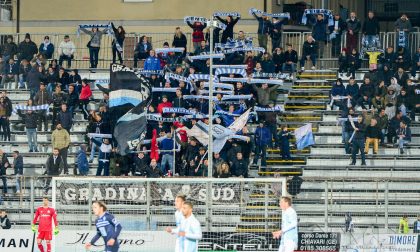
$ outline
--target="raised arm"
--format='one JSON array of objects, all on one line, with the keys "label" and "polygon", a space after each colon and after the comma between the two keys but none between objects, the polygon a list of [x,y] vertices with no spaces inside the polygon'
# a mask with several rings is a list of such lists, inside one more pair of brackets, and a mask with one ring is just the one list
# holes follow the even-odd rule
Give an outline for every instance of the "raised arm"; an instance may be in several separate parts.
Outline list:
[{"label": "raised arm", "polygon": [[240,19],[240,17],[235,18],[237,19],[233,19],[232,23],[233,23],[234,26]]},{"label": "raised arm", "polygon": [[92,35],[93,33],[93,32],[88,30],[85,28],[80,28],[80,30],[89,35]]},{"label": "raised arm", "polygon": [[227,21],[218,16],[216,16],[216,20],[217,19],[224,24],[227,24]]}]

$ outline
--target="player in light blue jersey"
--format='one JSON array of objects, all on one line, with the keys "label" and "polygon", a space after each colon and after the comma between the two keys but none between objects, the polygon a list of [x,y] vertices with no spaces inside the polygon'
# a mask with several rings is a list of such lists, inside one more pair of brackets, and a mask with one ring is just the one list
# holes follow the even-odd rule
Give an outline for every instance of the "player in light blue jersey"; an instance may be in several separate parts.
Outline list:
[{"label": "player in light blue jersey", "polygon": [[[175,206],[176,210],[175,215],[176,228],[179,228],[181,223],[184,218],[182,211],[182,207],[186,199],[185,195],[177,195],[175,199]],[[177,235],[175,250],[175,252],[180,252],[182,251],[180,247],[180,237]],[[172,228],[168,227],[166,229],[167,232],[172,233]]]},{"label": "player in light blue jersey", "polygon": [[193,211],[193,207],[192,203],[188,202],[184,202],[182,208],[182,212],[185,218],[181,221],[180,226],[174,229],[170,228],[167,231],[178,235],[179,243],[179,248],[178,252],[198,252],[198,242],[202,239],[202,235],[201,226],[198,220],[197,220],[192,212]]},{"label": "player in light blue jersey", "polygon": [[102,201],[97,201],[92,204],[92,209],[94,214],[98,217],[95,222],[97,229],[97,234],[92,238],[91,242],[86,244],[85,247],[89,250],[92,245],[94,245],[97,240],[101,237],[103,237],[105,244],[105,248],[104,252],[118,252],[119,246],[118,237],[122,229],[121,224],[116,220],[114,216],[107,211],[107,207]]},{"label": "player in light blue jersey", "polygon": [[295,211],[291,206],[292,202],[290,197],[282,197],[280,201],[280,207],[282,210],[282,217],[281,230],[273,232],[273,238],[278,239],[282,236],[278,252],[293,252],[297,248],[298,242],[298,234],[297,219],[297,215]]}]

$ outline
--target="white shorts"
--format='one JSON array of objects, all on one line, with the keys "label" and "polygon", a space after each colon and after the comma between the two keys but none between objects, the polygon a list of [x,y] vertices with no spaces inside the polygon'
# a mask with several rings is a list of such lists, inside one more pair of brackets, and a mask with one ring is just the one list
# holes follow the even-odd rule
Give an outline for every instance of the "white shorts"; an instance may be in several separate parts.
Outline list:
[{"label": "white shorts", "polygon": [[285,240],[280,246],[278,252],[293,252],[297,246],[293,240]]}]

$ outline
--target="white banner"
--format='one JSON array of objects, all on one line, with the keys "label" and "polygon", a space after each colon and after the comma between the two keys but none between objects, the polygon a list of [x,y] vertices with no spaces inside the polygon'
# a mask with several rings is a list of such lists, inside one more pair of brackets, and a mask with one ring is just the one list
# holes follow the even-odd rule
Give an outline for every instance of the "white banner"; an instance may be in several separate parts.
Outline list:
[{"label": "white banner", "polygon": [[0,251],[9,252],[29,252],[33,250],[34,242],[34,234],[28,225],[28,229],[24,230],[14,229],[8,229],[6,230],[0,229]]},{"label": "white banner", "polygon": [[340,251],[345,252],[372,252],[376,251],[385,252],[417,252],[418,234],[406,234],[408,235],[400,234],[352,234],[346,233],[341,235],[341,247]]},{"label": "white banner", "polygon": [[[146,251],[151,252],[165,252],[174,250],[176,237],[163,231],[155,231],[151,232],[143,231],[122,231],[119,237],[120,247],[119,251],[130,252]],[[76,252],[85,251],[84,245],[91,241],[92,237],[96,234],[96,230],[86,231],[88,230],[75,230],[71,231],[61,231],[59,235],[55,239],[55,252]],[[95,245],[91,247],[90,252],[100,252],[104,251],[104,242],[102,238],[100,238]]]}]

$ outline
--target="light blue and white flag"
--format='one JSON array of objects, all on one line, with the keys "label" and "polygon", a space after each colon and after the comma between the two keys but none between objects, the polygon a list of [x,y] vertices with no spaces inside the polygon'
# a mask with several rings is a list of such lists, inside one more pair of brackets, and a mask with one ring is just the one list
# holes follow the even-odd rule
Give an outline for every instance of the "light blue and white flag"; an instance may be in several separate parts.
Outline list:
[{"label": "light blue and white flag", "polygon": [[313,135],[312,130],[312,125],[313,124],[309,123],[305,125],[296,129],[295,129],[294,133],[296,138],[297,149],[300,150],[304,149],[305,147],[310,146],[315,144]]}]

